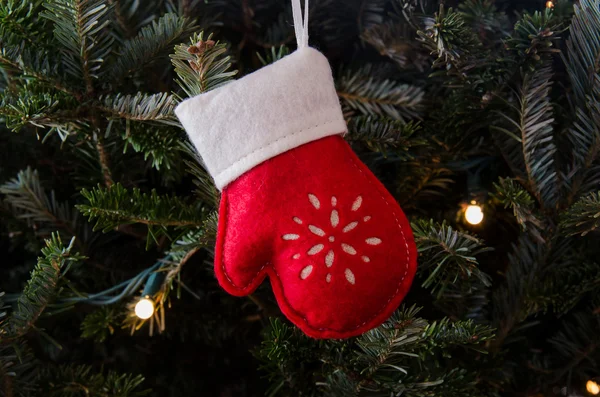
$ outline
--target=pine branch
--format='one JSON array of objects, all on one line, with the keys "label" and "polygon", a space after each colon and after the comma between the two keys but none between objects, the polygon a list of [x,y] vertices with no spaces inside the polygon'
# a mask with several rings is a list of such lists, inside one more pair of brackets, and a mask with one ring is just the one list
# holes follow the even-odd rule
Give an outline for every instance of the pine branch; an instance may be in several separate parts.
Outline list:
[{"label": "pine branch", "polygon": [[165,128],[146,124],[128,123],[127,128],[124,129],[122,137],[126,143],[124,154],[127,150],[127,144],[131,145],[134,151],[138,153],[143,152],[145,161],[150,157],[152,165],[156,170],[160,170],[162,166],[167,169],[174,168],[181,160],[181,156],[180,149],[182,140],[181,131],[170,128]]},{"label": "pine branch", "polygon": [[600,153],[600,131],[597,126],[600,119],[600,109],[597,103],[600,99],[600,78],[598,74],[600,58],[600,12],[594,0],[584,0],[574,5],[574,13],[569,30],[570,36],[566,43],[567,49],[566,54],[563,58],[571,83],[573,91],[569,97],[573,104],[576,117],[573,126],[567,132],[567,138],[570,144],[570,155],[573,169],[570,173],[573,175],[572,192],[569,197],[569,203],[573,200],[579,192],[580,185],[586,177],[586,172]]},{"label": "pine branch", "polygon": [[187,172],[193,176],[193,182],[196,187],[195,193],[202,201],[212,208],[217,208],[220,196],[220,193],[214,184],[212,177],[208,173],[203,166],[203,160],[196,150],[192,143],[187,140],[180,143],[180,150],[188,155],[193,160],[185,160],[185,164],[187,165]]},{"label": "pine branch", "polygon": [[174,108],[176,105],[176,101],[175,97],[166,93],[152,94],[146,94],[139,92],[135,96],[118,94],[114,96],[107,96],[100,99],[103,104],[100,109],[108,114],[110,118],[118,118],[137,121],[151,121],[158,122],[163,124],[179,126],[173,113]]},{"label": "pine branch", "polygon": [[131,25],[124,14],[122,7],[126,7],[128,4],[120,4],[124,2],[121,0],[107,0],[109,5],[112,7],[113,11],[114,19],[116,23],[115,29],[118,35],[126,38],[130,38],[134,36],[136,32],[135,26]]},{"label": "pine branch", "polygon": [[[436,388],[441,388],[440,395],[447,395],[442,390],[448,386],[446,376],[442,375],[434,382],[428,370],[424,370],[440,352],[447,352],[458,347],[482,351],[482,344],[493,337],[493,330],[487,326],[477,325],[470,321],[450,322],[447,318],[431,323],[417,316],[419,309],[414,307],[408,308],[402,307],[395,313],[383,325],[364,334],[357,339],[356,365],[362,379],[355,385],[355,392],[381,392],[385,391],[410,395],[422,395],[410,393],[411,389],[431,388],[424,394],[435,393]],[[460,381],[459,390],[463,392],[469,387]]]},{"label": "pine branch", "polygon": [[420,40],[423,44],[436,58],[432,65],[433,69],[442,69],[442,73],[452,77],[460,83],[476,83],[481,79],[477,74],[477,69],[485,65],[487,55],[480,41],[471,28],[465,21],[462,14],[450,8],[447,11],[441,3],[439,10],[435,15],[435,21],[428,26],[425,30],[417,32]]},{"label": "pine branch", "polygon": [[27,397],[35,395],[37,382],[36,375],[39,364],[36,360],[30,348],[22,340],[16,341],[8,345],[2,345],[1,332],[0,335],[0,394],[4,397],[18,396],[19,397]]},{"label": "pine branch", "polygon": [[366,144],[371,150],[382,153],[385,157],[388,152],[392,152],[398,157],[403,160],[412,160],[414,157],[410,152],[413,148],[426,145],[426,140],[418,136],[421,129],[420,125],[414,122],[404,123],[400,121],[371,116],[358,116],[351,119],[348,124],[348,133],[344,137],[351,142],[356,141]]},{"label": "pine branch", "polygon": [[404,208],[417,207],[419,203],[426,201],[435,201],[446,196],[454,182],[453,176],[453,172],[447,168],[442,167],[439,163],[439,159],[433,158],[420,158],[420,159],[403,163],[398,173],[398,177],[395,197],[396,196]]},{"label": "pine branch", "polygon": [[464,283],[454,284],[448,285],[441,297],[434,302],[435,306],[443,312],[447,317],[455,319],[469,319],[474,321],[479,324],[487,323],[489,318],[489,297],[491,288],[480,281],[476,280],[471,280],[466,289]]},{"label": "pine branch", "polygon": [[41,42],[45,41],[45,31],[44,21],[38,18],[43,0],[37,0],[27,2],[16,0],[5,0],[0,5],[0,41],[4,46],[9,43],[24,42],[31,46],[38,47]]},{"label": "pine branch", "polygon": [[[200,250],[209,247],[214,246],[216,239],[216,223],[217,213],[215,212],[207,217],[202,228],[191,231],[184,235],[172,245],[168,254],[161,262],[164,264],[160,270],[164,275],[164,279],[161,284],[159,291],[154,294],[153,298],[156,308],[153,318],[157,321],[149,320],[149,327],[150,335],[153,334],[155,325],[160,333],[165,330],[165,314],[166,310],[165,306],[169,301],[170,294],[175,288],[177,291],[177,298],[181,300],[181,287],[186,287],[181,278],[181,272],[186,263]],[[141,328],[148,321],[140,319],[135,313],[135,306],[138,300],[134,299],[128,305],[126,318],[122,322],[122,328],[130,328],[132,334]],[[192,294],[198,299],[198,295]],[[215,224],[213,231],[213,223]]]},{"label": "pine branch", "polygon": [[463,20],[478,34],[482,41],[493,35],[490,39],[492,40],[496,37],[506,36],[510,28],[509,23],[510,22],[505,13],[499,9],[494,1],[486,0],[466,0],[458,4],[458,10]]},{"label": "pine branch", "polygon": [[517,59],[511,57],[507,57],[509,62],[514,62],[525,66],[529,72],[533,72],[542,65],[556,53],[560,53],[559,49],[555,47],[556,41],[560,39],[556,34],[564,29],[559,19],[555,17],[552,9],[547,8],[545,11],[531,14],[525,13],[519,21],[515,24],[513,32],[505,42],[505,45],[508,50],[515,54]]},{"label": "pine branch", "polygon": [[170,51],[177,42],[184,36],[188,34],[195,26],[194,22],[188,19],[172,13],[167,13],[150,24],[142,28],[136,37],[126,41],[121,50],[117,61],[110,72],[113,80],[117,81],[125,77],[162,57],[165,51]]},{"label": "pine branch", "polygon": [[414,306],[407,308],[403,306],[388,319],[383,325],[361,335],[357,341],[356,362],[362,368],[363,380],[356,385],[356,391],[363,390],[370,380],[376,380],[381,371],[384,377],[389,367],[397,371],[397,376],[407,375],[409,357],[414,359],[420,356],[414,352],[415,345],[420,341],[420,337],[428,324],[426,320],[416,317],[421,309]]},{"label": "pine branch", "polygon": [[363,115],[373,115],[386,116],[401,121],[406,122],[411,119],[416,119],[420,117],[424,92],[421,88],[387,79],[380,79],[373,76],[373,67],[369,65],[356,71],[349,71],[335,82],[337,91],[343,103],[352,109],[360,111]]},{"label": "pine branch", "polygon": [[565,212],[561,215],[561,221],[560,225],[566,235],[570,236],[579,235],[584,236],[589,233],[595,231],[600,225],[600,192],[592,192],[586,196],[582,197]]},{"label": "pine branch", "polygon": [[99,187],[90,191],[84,188],[81,193],[90,203],[76,206],[90,221],[95,220],[94,230],[100,230],[107,232],[121,225],[140,223],[150,226],[156,226],[157,230],[149,228],[150,235],[156,240],[156,233],[166,233],[166,227],[170,226],[179,227],[200,227],[205,217],[204,211],[197,205],[189,205],[179,198],[174,196],[159,196],[154,189],[150,194],[143,193],[135,187],[131,192],[124,188],[121,184],[117,183],[105,189]]},{"label": "pine branch", "polygon": [[148,25],[151,21],[159,18],[163,12],[170,13],[176,13],[180,15],[184,14],[176,11],[170,1],[166,7],[162,0],[147,0],[142,2],[135,0],[109,0],[108,3],[113,7],[113,13],[115,21],[115,32],[121,41],[131,38],[138,34],[141,28]]},{"label": "pine branch", "polygon": [[273,46],[269,49],[264,51],[264,56],[259,52],[255,53],[264,67],[275,62],[290,54],[290,50],[286,45],[282,45],[278,47]]},{"label": "pine branch", "polygon": [[81,242],[89,240],[90,232],[78,222],[78,212],[67,202],[57,202],[54,191],[47,194],[40,181],[38,171],[28,168],[19,172],[16,178],[0,186],[0,193],[4,195],[4,204],[8,206],[18,219],[25,220],[29,226],[33,227],[40,236],[48,236],[53,230],[60,229],[70,237],[78,236],[80,240],[77,240],[78,246],[83,249]]},{"label": "pine branch", "polygon": [[565,63],[571,82],[573,89],[573,98],[575,103],[581,108],[585,108],[588,101],[588,96],[592,94],[598,87],[596,80],[596,75],[599,67],[600,55],[600,41],[598,37],[600,29],[600,11],[595,0],[580,0],[574,7],[574,13],[569,30],[570,36],[566,43],[567,47],[567,54],[565,59]]},{"label": "pine branch", "polygon": [[579,368],[584,376],[583,379],[588,379],[589,375],[594,376],[593,372],[598,364],[594,358],[600,348],[600,339],[597,331],[600,326],[600,322],[596,316],[583,312],[579,312],[574,315],[573,321],[569,322],[563,322],[562,328],[549,342],[554,348],[557,354],[561,356],[556,362],[558,368],[553,375],[558,379],[562,379],[565,375],[574,373]]},{"label": "pine branch", "polygon": [[535,213],[534,206],[535,203],[533,197],[514,180],[509,178],[500,178],[499,183],[493,183],[497,193],[491,195],[497,200],[506,208],[512,208],[515,217],[522,229],[529,232],[540,242],[545,242],[540,232],[543,228],[543,224],[539,217],[539,214]]},{"label": "pine branch", "polygon": [[594,296],[598,296],[600,292],[600,263],[592,262],[583,255],[573,252],[568,253],[574,259],[565,261],[549,271],[542,281],[541,286],[534,296],[527,298],[532,301],[536,301],[545,313],[550,309],[558,315],[564,315],[574,308],[578,303]]},{"label": "pine branch", "polygon": [[57,234],[53,234],[51,238],[45,241],[46,247],[42,249],[42,257],[38,258],[37,264],[32,272],[29,280],[18,300],[14,309],[6,325],[0,331],[0,344],[11,343],[26,334],[35,324],[39,317],[56,295],[58,291],[60,278],[75,263],[82,261],[84,257],[72,251],[75,239],[71,239],[70,243],[66,248]]},{"label": "pine branch", "polygon": [[174,260],[171,267],[167,271],[164,284],[164,289],[172,289],[172,284],[175,278],[179,276],[184,266],[200,249],[205,248],[215,242],[216,238],[216,234],[206,233],[202,230],[195,232],[191,232],[186,235],[173,246],[170,252]]},{"label": "pine branch", "polygon": [[[271,324],[260,349],[255,354],[264,363],[263,367],[271,381],[271,395],[278,391],[284,394],[289,390],[309,395],[344,396],[371,395],[444,396],[464,396],[467,391],[475,391],[477,381],[468,375],[467,371],[457,369],[446,372],[443,367],[456,367],[455,363],[441,361],[449,359],[453,351],[462,350],[478,353],[482,351],[483,344],[493,337],[493,330],[486,326],[477,325],[470,321],[451,322],[447,318],[433,323],[418,317],[419,309],[413,306],[409,308],[403,306],[382,325],[352,340],[317,342],[278,320],[271,320]],[[315,383],[318,389],[312,388]]]},{"label": "pine branch", "polygon": [[46,89],[35,81],[25,81],[23,85],[18,85],[12,90],[6,90],[0,94],[0,115],[4,116],[7,127],[19,131],[26,126],[32,126],[48,130],[43,140],[47,139],[53,132],[57,132],[63,141],[81,128],[84,124],[79,114],[78,104],[74,98],[64,93]]},{"label": "pine branch", "polygon": [[423,287],[428,288],[438,299],[442,296],[448,286],[460,282],[468,287],[474,278],[486,286],[492,285],[489,275],[479,269],[476,256],[491,250],[483,245],[483,241],[466,233],[457,231],[444,223],[438,225],[432,221],[421,220],[413,223],[412,225],[418,250],[421,256],[419,271],[420,276],[424,278]]},{"label": "pine branch", "polygon": [[271,385],[266,392],[272,395],[287,390],[296,392],[309,390],[314,393],[314,384],[306,381],[312,376],[312,371],[306,366],[318,362],[318,355],[330,346],[325,346],[322,350],[317,341],[302,334],[298,329],[287,324],[277,318],[269,318],[270,324],[266,330],[264,339],[258,348],[254,351],[254,355],[260,360],[262,370],[266,372]]},{"label": "pine branch", "polygon": [[590,103],[585,108],[578,107],[575,112],[575,119],[571,128],[567,129],[567,138],[571,148],[570,155],[573,163],[571,173],[578,173],[575,183],[572,184],[571,195],[573,198],[579,191],[579,186],[586,177],[586,172],[597,158],[600,151],[600,130],[598,127],[598,120],[600,120],[600,110],[594,98],[600,98],[600,76],[596,75],[594,81],[598,86],[593,92],[589,99]]},{"label": "pine branch", "polygon": [[560,270],[579,265],[581,260],[574,253],[572,247],[572,240],[558,239],[555,231],[549,229],[546,233],[546,241],[543,245],[533,240],[529,234],[521,234],[508,257],[509,263],[505,276],[506,282],[494,291],[493,298],[493,324],[498,329],[497,337],[492,346],[492,350],[498,350],[503,344],[511,342],[506,339],[512,336],[517,337],[519,332],[536,323],[528,318],[538,313],[546,311],[553,303],[547,299],[557,290],[551,286],[556,285],[556,276]]},{"label": "pine branch", "polygon": [[86,315],[81,324],[81,337],[85,339],[91,339],[98,343],[104,343],[109,335],[113,335],[118,326],[121,321],[122,313],[113,306],[104,306]]},{"label": "pine branch", "polygon": [[425,328],[421,337],[428,344],[427,351],[433,348],[445,350],[451,347],[458,346],[466,348],[471,348],[484,354],[485,352],[480,345],[494,336],[494,330],[487,325],[477,324],[471,320],[459,321],[452,322],[446,317],[441,320],[432,322]]},{"label": "pine branch", "polygon": [[226,55],[227,51],[226,45],[212,40],[212,34],[204,41],[204,31],[191,36],[191,45],[186,45],[182,44],[175,47],[175,53],[171,55],[171,59],[179,78],[177,81],[189,98],[214,89],[227,83],[237,74],[237,71],[230,71],[231,65],[231,57]]},{"label": "pine branch", "polygon": [[396,0],[392,2],[394,12],[392,14],[399,19],[403,19],[412,26],[416,28],[422,21],[423,18],[430,3],[428,0]]},{"label": "pine branch", "polygon": [[3,69],[12,73],[15,83],[20,78],[24,78],[31,77],[35,78],[37,83],[42,84],[48,88],[60,91],[73,97],[80,101],[82,97],[78,91],[67,86],[59,71],[59,66],[62,64],[60,58],[56,56],[51,56],[44,50],[31,49],[24,43],[18,43],[20,44],[10,45],[5,44],[0,47],[0,65]]},{"label": "pine branch", "polygon": [[535,283],[535,279],[541,272],[540,268],[544,265],[540,259],[543,258],[542,246],[535,243],[529,239],[527,235],[521,235],[518,243],[513,245],[513,252],[509,257],[510,264],[506,276],[506,284],[497,289],[493,294],[494,312],[494,319],[493,324],[498,330],[498,337],[494,344],[496,349],[500,349],[506,338],[511,334],[518,324],[522,322],[531,314],[525,304],[525,297],[534,287]]},{"label": "pine branch", "polygon": [[78,396],[82,395],[104,397],[141,397],[149,394],[151,390],[140,390],[140,387],[145,380],[141,375],[121,374],[110,370],[106,375],[94,372],[91,366],[83,365],[63,365],[48,368],[40,374],[39,385],[40,391],[49,397]]},{"label": "pine branch", "polygon": [[50,0],[45,5],[47,11],[41,14],[46,18],[54,22],[54,37],[62,46],[62,61],[67,74],[83,82],[87,94],[91,95],[94,90],[94,79],[99,79],[103,73],[102,64],[112,50],[113,38],[108,29],[110,8],[104,0]]},{"label": "pine branch", "polygon": [[554,159],[556,151],[553,135],[553,111],[549,96],[551,86],[552,70],[550,66],[545,66],[529,74],[525,74],[521,85],[516,93],[518,102],[516,106],[507,102],[508,112],[497,112],[504,119],[504,125],[492,125],[493,130],[506,134],[508,138],[500,143],[503,150],[510,164],[514,170],[525,170],[524,174],[520,175],[527,181],[527,186],[544,206],[553,207],[558,201],[558,191],[559,182]]}]

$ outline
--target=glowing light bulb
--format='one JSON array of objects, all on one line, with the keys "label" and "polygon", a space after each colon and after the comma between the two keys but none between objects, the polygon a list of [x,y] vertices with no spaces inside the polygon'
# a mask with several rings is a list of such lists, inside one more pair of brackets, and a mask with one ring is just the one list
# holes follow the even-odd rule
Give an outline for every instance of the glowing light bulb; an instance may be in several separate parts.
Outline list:
[{"label": "glowing light bulb", "polygon": [[586,389],[590,394],[594,395],[598,395],[600,392],[600,385],[596,382],[592,380],[588,380],[586,384]]},{"label": "glowing light bulb", "polygon": [[135,314],[141,319],[149,319],[153,315],[155,310],[153,301],[146,296],[138,301],[135,307]]},{"label": "glowing light bulb", "polygon": [[468,223],[473,225],[477,225],[481,223],[484,217],[483,212],[481,206],[478,205],[473,201],[467,208],[465,212],[465,218]]},{"label": "glowing light bulb", "polygon": [[554,4],[553,1],[550,0],[546,2],[546,8],[554,8]]}]

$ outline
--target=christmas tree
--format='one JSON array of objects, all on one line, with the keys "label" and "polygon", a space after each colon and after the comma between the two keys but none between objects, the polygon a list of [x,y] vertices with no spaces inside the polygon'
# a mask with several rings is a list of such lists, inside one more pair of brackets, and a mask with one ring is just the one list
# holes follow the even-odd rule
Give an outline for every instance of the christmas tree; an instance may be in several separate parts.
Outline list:
[{"label": "christmas tree", "polygon": [[600,394],[600,248],[596,244],[600,217],[600,1],[422,0],[313,0],[310,5],[310,43],[329,58],[348,130],[344,138],[395,198],[409,217],[419,253],[417,274],[409,294],[386,323],[357,337],[342,340],[309,338],[282,316],[267,282],[246,298],[228,296],[215,281],[213,266],[220,194],[173,111],[180,101],[214,89],[279,60],[296,49],[291,2],[278,0],[1,0],[0,5],[0,146],[0,396],[552,396]]}]

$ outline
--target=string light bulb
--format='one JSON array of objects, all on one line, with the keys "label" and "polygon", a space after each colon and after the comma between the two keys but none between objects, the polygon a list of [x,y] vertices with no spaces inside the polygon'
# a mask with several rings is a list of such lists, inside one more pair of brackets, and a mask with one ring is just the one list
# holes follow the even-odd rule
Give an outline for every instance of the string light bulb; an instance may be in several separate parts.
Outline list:
[{"label": "string light bulb", "polygon": [[550,9],[554,8],[554,2],[550,0],[548,0],[546,3],[546,8]]},{"label": "string light bulb", "polygon": [[148,297],[150,296],[145,296],[140,299],[135,306],[135,314],[141,319],[145,320],[150,318],[154,314],[155,308],[153,301]]},{"label": "string light bulb", "polygon": [[596,382],[592,380],[588,380],[586,384],[586,389],[589,393],[593,395],[597,395],[600,394],[600,385]]},{"label": "string light bulb", "polygon": [[477,225],[481,223],[484,217],[483,211],[481,206],[475,201],[471,201],[471,204],[466,207],[465,214],[465,219],[469,224],[473,225]]}]

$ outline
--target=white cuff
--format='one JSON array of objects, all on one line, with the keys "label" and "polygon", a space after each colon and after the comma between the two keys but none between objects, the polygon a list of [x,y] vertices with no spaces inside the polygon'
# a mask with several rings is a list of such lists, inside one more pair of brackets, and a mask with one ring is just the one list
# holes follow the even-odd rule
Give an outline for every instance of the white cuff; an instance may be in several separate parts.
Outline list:
[{"label": "white cuff", "polygon": [[298,50],[278,61],[227,85],[184,101],[174,110],[201,156],[218,189],[222,190],[225,186],[260,163],[296,147],[327,136],[345,133],[347,129],[334,85],[330,66],[325,56],[311,48],[306,47]]}]

